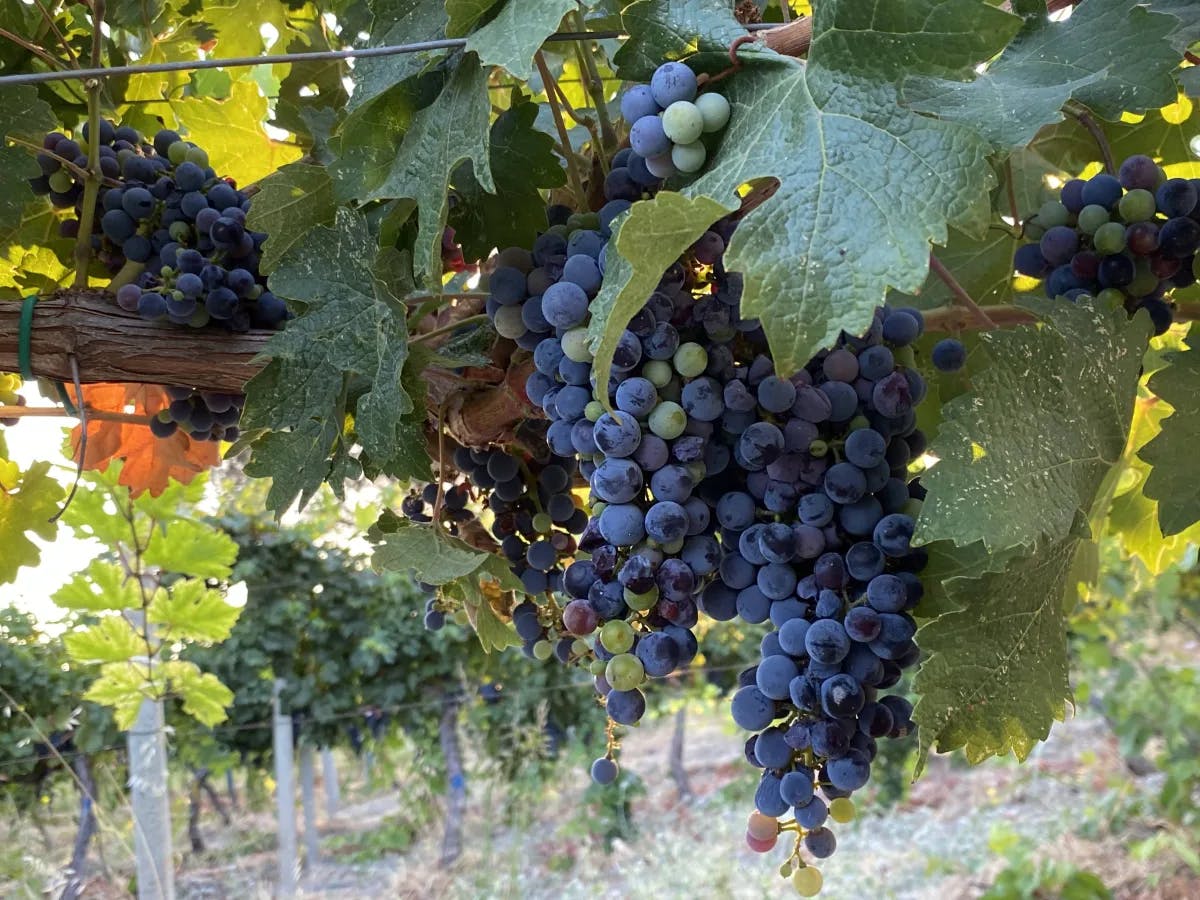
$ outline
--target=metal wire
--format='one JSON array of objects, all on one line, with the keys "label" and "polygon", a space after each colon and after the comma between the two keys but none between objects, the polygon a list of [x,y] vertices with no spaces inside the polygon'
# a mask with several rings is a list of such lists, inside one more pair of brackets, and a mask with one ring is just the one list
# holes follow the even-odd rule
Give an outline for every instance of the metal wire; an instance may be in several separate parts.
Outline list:
[{"label": "metal wire", "polygon": [[[448,38],[416,43],[336,50],[244,57],[234,57],[95,68],[83,68],[52,72],[40,72],[0,75],[0,86],[123,76],[129,75],[281,64],[300,62],[374,58],[436,50],[461,48],[466,46],[468,38]],[[578,40],[597,40],[627,37],[625,33],[613,30],[594,32],[561,32],[552,34],[546,38],[546,42],[566,42]],[[779,27],[779,23],[755,23],[745,26],[748,31],[759,31]]]}]

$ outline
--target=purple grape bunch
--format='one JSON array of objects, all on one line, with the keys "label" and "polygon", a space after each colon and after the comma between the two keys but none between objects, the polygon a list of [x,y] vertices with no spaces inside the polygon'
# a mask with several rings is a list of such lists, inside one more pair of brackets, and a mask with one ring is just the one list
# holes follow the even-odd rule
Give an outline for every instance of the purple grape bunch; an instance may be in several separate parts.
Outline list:
[{"label": "purple grape bunch", "polygon": [[1057,200],[1048,201],[1025,223],[1024,236],[1033,241],[1017,248],[1013,266],[1023,275],[1043,280],[1047,297],[1074,300],[1086,294],[1105,302],[1123,305],[1131,314],[1143,308],[1152,319],[1156,334],[1163,334],[1173,322],[1172,291],[1194,285],[1200,272],[1196,254],[1200,246],[1200,179],[1169,178],[1152,158],[1135,154],[1122,162],[1116,175],[1100,173],[1088,179],[1071,179],[1064,184]]}]

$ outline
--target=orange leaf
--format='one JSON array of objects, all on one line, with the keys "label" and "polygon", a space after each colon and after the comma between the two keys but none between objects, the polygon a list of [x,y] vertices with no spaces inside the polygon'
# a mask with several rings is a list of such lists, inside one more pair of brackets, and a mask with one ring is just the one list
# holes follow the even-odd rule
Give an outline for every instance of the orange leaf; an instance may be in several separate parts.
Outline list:
[{"label": "orange leaf", "polygon": [[[83,467],[87,470],[104,470],[113,458],[124,461],[119,482],[130,489],[135,497],[147,490],[155,497],[165,490],[170,479],[186,484],[219,461],[218,443],[211,441],[196,441],[180,430],[167,439],[156,438],[146,424],[92,419],[88,423],[88,438]],[[111,383],[84,385],[84,398],[89,409],[138,415],[154,415],[169,404],[163,387],[153,385]],[[78,425],[71,433],[70,439],[73,457],[78,461],[81,429]]]}]

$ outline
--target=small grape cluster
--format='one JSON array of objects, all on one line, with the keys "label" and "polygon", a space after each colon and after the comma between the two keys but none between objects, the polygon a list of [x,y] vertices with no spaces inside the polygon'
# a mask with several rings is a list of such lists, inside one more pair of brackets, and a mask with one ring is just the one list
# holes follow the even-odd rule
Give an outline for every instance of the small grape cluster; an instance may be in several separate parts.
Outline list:
[{"label": "small grape cluster", "polygon": [[1026,276],[1045,280],[1045,293],[1052,298],[1077,299],[1080,295],[1095,295],[1099,300],[1123,304],[1130,313],[1142,308],[1151,316],[1157,335],[1166,332],[1173,320],[1170,292],[1194,284],[1200,272],[1196,254],[1200,246],[1200,179],[1166,178],[1161,168],[1148,156],[1134,155],[1121,162],[1117,176],[1101,173],[1086,180],[1072,178],[1063,185],[1058,200],[1047,201],[1025,224],[1024,236],[1037,242],[1019,246],[1013,259],[1016,270]]},{"label": "small grape cluster", "polygon": [[702,135],[720,132],[729,121],[731,110],[729,102],[720,94],[712,91],[700,93],[697,77],[690,67],[681,62],[669,62],[657,67],[649,83],[633,86],[622,95],[620,106],[622,116],[630,126],[629,141],[635,156],[627,163],[630,173],[642,177],[665,179],[679,173],[690,174],[698,172],[704,166],[708,151],[702,140]]},{"label": "small grape cluster", "polygon": [[[146,318],[195,327],[216,324],[233,331],[278,327],[289,315],[286,305],[266,288],[266,280],[259,270],[259,253],[267,234],[246,229],[250,198],[227,179],[220,178],[209,164],[207,153],[169,129],[160,130],[148,143],[135,129],[101,120],[98,138],[102,181],[91,242],[98,259],[114,274],[129,262],[145,267],[135,280],[117,289],[117,302],[122,308]],[[30,181],[35,192],[48,193],[54,206],[73,207],[81,214],[82,180],[63,160],[82,170],[87,167],[86,143],[91,137],[85,126],[82,143],[58,132],[47,134],[37,161],[44,174]],[[71,238],[78,233],[79,219],[63,221],[60,231]]]},{"label": "small grape cluster", "polygon": [[[0,372],[0,406],[19,405],[24,405],[24,397],[18,393],[22,383],[20,376],[14,373],[8,373]],[[19,419],[13,418],[0,418],[0,426],[10,427],[18,424]]]},{"label": "small grape cluster", "polygon": [[149,424],[151,432],[158,438],[169,438],[181,430],[195,440],[234,441],[240,436],[238,427],[245,400],[244,395],[197,391],[190,387],[180,386],[169,386],[165,389],[170,403],[153,417]]}]

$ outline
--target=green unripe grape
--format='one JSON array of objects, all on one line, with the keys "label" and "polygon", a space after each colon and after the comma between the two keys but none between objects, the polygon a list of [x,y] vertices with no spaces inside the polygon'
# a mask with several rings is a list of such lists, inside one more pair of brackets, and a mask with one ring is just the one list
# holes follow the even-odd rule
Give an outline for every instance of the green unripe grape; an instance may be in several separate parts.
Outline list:
[{"label": "green unripe grape", "polygon": [[604,406],[598,401],[592,399],[585,407],[584,415],[590,421],[594,423],[604,414]]},{"label": "green unripe grape", "polygon": [[[673,374],[670,364],[664,360],[650,360],[643,365],[642,375],[646,378],[657,388],[661,390],[671,381]],[[565,336],[564,338],[564,350],[565,348]]]},{"label": "green unripe grape", "polygon": [[669,555],[675,555],[679,554],[683,547],[684,542],[683,538],[670,543],[660,545],[663,552]]},{"label": "green unripe grape", "polygon": [[553,654],[553,647],[549,641],[545,640],[540,640],[534,644],[533,651],[534,658],[540,661],[546,661]]},{"label": "green unripe grape", "polygon": [[817,895],[820,891],[823,883],[823,879],[819,870],[811,866],[805,866],[796,870],[792,876],[792,883],[798,894],[804,897],[812,897]]},{"label": "green unripe grape", "polygon": [[117,151],[117,161],[123,166],[126,161],[133,156],[137,154],[131,149],[125,148]]},{"label": "green unripe grape", "polygon": [[699,108],[689,101],[682,100],[670,104],[662,115],[662,126],[667,137],[676,144],[690,144],[698,140],[704,129],[704,121],[703,116]]},{"label": "green unripe grape", "polygon": [[854,802],[848,798],[842,797],[833,800],[829,806],[829,816],[839,823],[847,823],[851,821],[855,818],[856,812]]},{"label": "green unripe grape", "polygon": [[527,330],[521,314],[521,306],[503,306],[497,309],[493,322],[495,329],[500,336],[514,340],[522,336]]},{"label": "green unripe grape", "polygon": [[1135,273],[1134,280],[1124,289],[1131,297],[1139,297],[1149,294],[1157,288],[1159,281],[1158,276],[1152,271],[1149,259],[1139,256],[1135,261]]},{"label": "green unripe grape", "polygon": [[1100,226],[1094,234],[1093,241],[1096,251],[1102,255],[1111,255],[1119,253],[1125,249],[1126,243],[1125,228],[1121,223],[1109,222]]},{"label": "green unripe grape", "polygon": [[566,239],[569,237],[570,231],[569,227],[565,224],[560,223],[550,227],[547,231],[558,235]]},{"label": "green unripe grape", "polygon": [[682,390],[682,386],[678,377],[672,376],[672,378],[664,385],[659,388],[659,399],[679,404],[681,402]]},{"label": "green unripe grape", "polygon": [[598,659],[595,659],[590,662],[588,666],[589,672],[594,676],[604,676],[607,666],[607,661]]},{"label": "green unripe grape", "polygon": [[1108,288],[1099,292],[1096,299],[1099,303],[1109,306],[1124,304],[1126,296],[1122,290],[1117,288]]},{"label": "green unripe grape", "polygon": [[730,118],[731,110],[729,102],[723,95],[713,92],[708,92],[697,97],[694,103],[701,113],[703,120],[703,132],[708,133],[714,133],[724,128]]},{"label": "green unripe grape", "polygon": [[187,222],[181,221],[177,221],[172,223],[169,229],[170,236],[177,242],[185,242],[191,235],[191,227]]},{"label": "green unripe grape", "polygon": [[920,514],[923,504],[921,500],[914,498],[910,498],[905,504],[902,510],[903,513],[915,519]]},{"label": "green unripe grape", "polygon": [[553,521],[549,514],[544,512],[534,515],[532,522],[534,530],[542,534],[548,533],[553,528]]},{"label": "green unripe grape", "polygon": [[1093,204],[1083,207],[1078,216],[1078,228],[1086,234],[1094,234],[1098,228],[1110,221],[1109,211],[1100,205]]},{"label": "green unripe grape", "polygon": [[894,349],[893,354],[895,363],[906,368],[916,368],[915,354],[912,345],[906,345],[906,346]]},{"label": "green unripe grape", "polygon": [[572,655],[579,657],[588,653],[592,649],[588,646],[587,642],[581,639],[576,639],[571,646]]},{"label": "green unripe grape", "polygon": [[829,446],[827,442],[821,439],[817,439],[811,442],[808,450],[809,454],[815,458],[821,458],[827,455],[829,451]]},{"label": "green unripe grape", "polygon": [[210,322],[210,317],[204,305],[199,305],[188,321],[189,327],[200,328],[206,326]]},{"label": "green unripe grape", "polygon": [[671,160],[676,169],[684,173],[696,173],[703,167],[706,160],[707,151],[704,145],[698,140],[690,143],[676,144],[671,149]]},{"label": "green unripe grape", "polygon": [[624,620],[615,619],[606,623],[600,630],[600,641],[605,649],[614,654],[623,654],[631,648],[634,642],[634,632],[631,626]]},{"label": "green unripe grape", "polygon": [[697,377],[705,372],[708,362],[708,356],[706,350],[700,345],[694,342],[687,342],[680,345],[673,357],[674,368],[682,376],[688,378]]},{"label": "green unripe grape", "polygon": [[584,214],[580,213],[572,213],[567,220],[567,227],[572,231],[589,228],[584,223]]},{"label": "green unripe grape", "polygon": [[74,181],[70,172],[65,169],[60,169],[48,177],[49,186],[52,190],[58,193],[65,193],[72,189]]},{"label": "green unripe grape", "polygon": [[1025,224],[1024,234],[1025,238],[1032,241],[1039,241],[1045,233],[1047,229],[1036,222],[1030,221]]},{"label": "green unripe grape", "polygon": [[597,517],[607,508],[607,504],[604,501],[594,500],[591,506],[593,516]]},{"label": "green unripe grape", "polygon": [[608,661],[604,677],[615,690],[628,691],[637,688],[645,679],[644,666],[638,657],[629,653],[620,653]]},{"label": "green unripe grape", "polygon": [[194,163],[202,168],[206,168],[209,164],[209,158],[207,152],[203,149],[197,146],[188,146],[185,156],[186,161]]},{"label": "green unripe grape", "polygon": [[183,141],[178,141],[168,146],[167,156],[172,165],[177,166],[186,161],[189,145]]},{"label": "green unripe grape", "polygon": [[849,424],[849,430],[853,431],[871,427],[870,421],[866,416],[859,415],[852,419]]},{"label": "green unripe grape", "polygon": [[1070,212],[1061,202],[1052,200],[1041,205],[1036,216],[1037,224],[1045,229],[1057,226],[1064,226],[1070,223]]},{"label": "green unripe grape", "polygon": [[651,431],[656,435],[664,440],[672,440],[683,434],[687,424],[687,414],[680,405],[672,401],[662,401],[650,414],[648,422]]},{"label": "green unripe grape", "polygon": [[246,296],[250,299],[257,299],[261,296],[265,289],[262,285],[255,283],[250,289]]},{"label": "green unripe grape", "polygon": [[697,461],[685,465],[686,468],[694,483],[698,484],[703,481],[707,474],[707,470],[705,464],[701,461]]},{"label": "green unripe grape", "polygon": [[632,609],[636,611],[643,612],[650,610],[657,604],[659,597],[659,591],[657,586],[651,586],[650,590],[642,594],[637,594],[625,587],[623,594],[626,604]]},{"label": "green unripe grape", "polygon": [[459,609],[452,614],[452,621],[459,626],[467,626],[469,623],[469,619],[465,610]]},{"label": "green unripe grape", "polygon": [[1156,199],[1154,194],[1144,189],[1134,189],[1122,196],[1118,203],[1118,210],[1126,225],[1154,219],[1157,209]]},{"label": "green unripe grape", "polygon": [[[561,345],[565,356],[572,361],[578,363],[592,362],[593,355],[588,345],[587,329],[583,326],[566,331],[561,340]],[[502,307],[505,308],[516,308],[519,315],[520,307]]]}]

